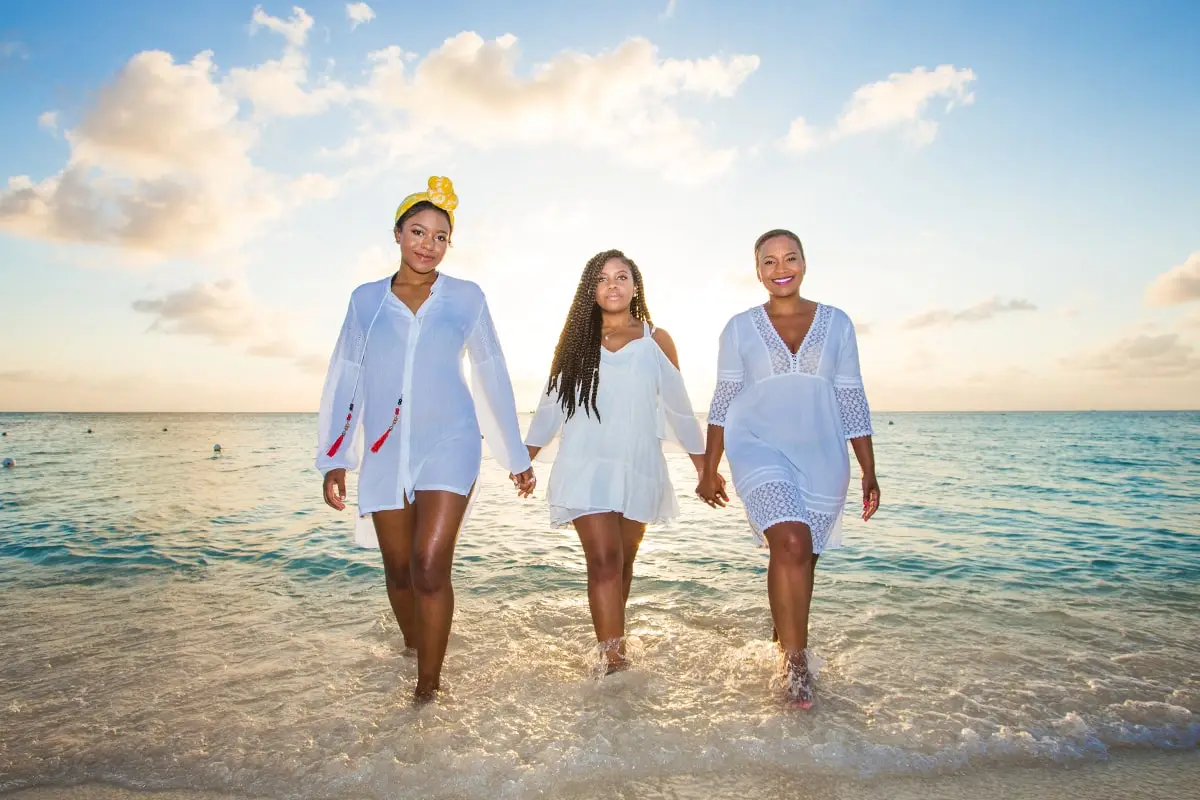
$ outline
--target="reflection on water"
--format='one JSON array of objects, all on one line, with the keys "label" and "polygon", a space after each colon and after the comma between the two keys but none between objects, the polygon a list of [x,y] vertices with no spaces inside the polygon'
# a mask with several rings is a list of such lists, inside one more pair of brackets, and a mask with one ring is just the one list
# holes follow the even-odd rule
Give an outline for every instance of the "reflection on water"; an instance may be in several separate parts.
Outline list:
[{"label": "reflection on water", "polygon": [[1195,752],[1200,735],[1200,622],[1200,537],[1193,508],[1200,497],[1200,414],[1050,414],[1042,415],[883,415],[876,421],[885,508],[870,524],[847,520],[847,548],[822,557],[814,606],[813,644],[826,661],[818,684],[819,708],[807,714],[784,711],[769,687],[775,668],[765,590],[765,556],[753,546],[739,507],[713,512],[690,495],[695,475],[683,454],[668,455],[684,516],[677,524],[647,534],[629,606],[637,669],[602,681],[589,678],[592,639],[581,552],[572,534],[549,531],[543,504],[517,501],[499,468],[485,463],[481,498],[460,543],[455,571],[458,605],[442,703],[417,711],[407,703],[415,673],[387,607],[377,554],[350,545],[350,520],[323,507],[311,461],[312,417],[232,415],[0,416],[5,452],[20,466],[0,473],[0,649],[0,789],[97,780],[144,788],[184,787],[268,796],[520,797],[634,780],[688,797],[677,776],[716,773],[715,797],[790,774],[839,779],[928,774],[978,766],[1011,767],[1086,762],[1126,750]]}]

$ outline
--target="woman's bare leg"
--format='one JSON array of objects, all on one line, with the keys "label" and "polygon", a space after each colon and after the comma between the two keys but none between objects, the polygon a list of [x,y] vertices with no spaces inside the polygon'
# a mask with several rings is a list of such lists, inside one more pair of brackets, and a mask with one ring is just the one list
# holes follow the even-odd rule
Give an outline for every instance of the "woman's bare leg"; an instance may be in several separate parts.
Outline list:
[{"label": "woman's bare leg", "polygon": [[584,550],[588,574],[588,599],[597,640],[604,645],[610,671],[623,668],[626,664],[621,648],[624,631],[624,602],[622,536],[619,513],[614,512],[603,512],[576,518],[574,524]]},{"label": "woman's bare leg", "polygon": [[384,563],[386,588],[391,607],[403,635],[406,648],[416,649],[417,645],[417,630],[416,609],[411,577],[410,561],[415,514],[413,506],[408,505],[403,509],[374,512],[372,518]]},{"label": "woman's bare leg", "polygon": [[451,581],[451,571],[457,536],[467,507],[468,497],[447,491],[417,491],[415,503],[415,527],[411,555],[411,574],[415,597],[418,623],[418,677],[414,696],[420,701],[430,700],[440,687],[440,674],[448,642],[454,610],[454,597]]}]

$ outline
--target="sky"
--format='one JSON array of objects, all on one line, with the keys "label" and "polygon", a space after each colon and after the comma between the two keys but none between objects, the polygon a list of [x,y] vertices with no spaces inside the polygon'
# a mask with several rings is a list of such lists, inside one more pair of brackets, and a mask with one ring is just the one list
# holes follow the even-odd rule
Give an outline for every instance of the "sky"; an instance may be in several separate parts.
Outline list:
[{"label": "sky", "polygon": [[523,411],[533,409],[582,268],[596,251],[620,248],[641,267],[653,321],[672,333],[695,407],[705,409],[715,381],[717,336],[729,317],[766,299],[754,276],[753,241],[765,229],[789,227],[803,238],[809,267],[802,294],[845,309],[857,326],[865,384],[875,410],[1200,409],[1200,48],[1200,4],[1189,2],[973,2],[609,0],[605,2],[244,2],[237,0],[100,3],[53,0],[4,8],[0,29],[0,411],[313,411],[351,289],[394,271],[393,209],[432,175],[450,176],[459,197],[454,242],[442,270],[484,287]]}]

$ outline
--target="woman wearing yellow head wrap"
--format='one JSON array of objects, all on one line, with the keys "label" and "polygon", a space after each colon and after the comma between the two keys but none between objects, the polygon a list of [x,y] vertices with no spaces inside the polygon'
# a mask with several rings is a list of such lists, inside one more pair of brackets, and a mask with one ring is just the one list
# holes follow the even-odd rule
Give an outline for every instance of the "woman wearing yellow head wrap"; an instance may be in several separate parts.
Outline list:
[{"label": "woman wearing yellow head wrap", "polygon": [[[389,599],[407,646],[416,649],[418,661],[417,699],[428,700],[437,693],[454,607],[450,578],[454,547],[480,472],[482,434],[494,458],[507,470],[523,497],[532,494],[535,480],[528,452],[522,443],[510,379],[483,292],[477,284],[438,272],[450,242],[458,199],[449,178],[431,177],[424,191],[407,196],[395,211],[394,237],[401,250],[398,270],[387,278],[362,285],[353,292],[325,383],[319,417],[317,468],[323,473],[325,503],[338,510],[345,509],[347,470],[359,467],[357,543],[382,550]],[[464,350],[472,363],[473,392],[469,391],[459,369]]]}]

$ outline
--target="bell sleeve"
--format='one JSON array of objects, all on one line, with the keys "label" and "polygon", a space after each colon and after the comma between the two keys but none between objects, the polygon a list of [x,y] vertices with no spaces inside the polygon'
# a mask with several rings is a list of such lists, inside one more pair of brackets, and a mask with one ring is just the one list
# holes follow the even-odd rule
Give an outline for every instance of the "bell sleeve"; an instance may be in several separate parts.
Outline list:
[{"label": "bell sleeve", "polygon": [[708,414],[708,424],[724,427],[728,410],[733,400],[741,391],[744,385],[744,366],[740,356],[736,326],[737,318],[729,320],[720,336],[718,358],[717,381]]},{"label": "bell sleeve", "polygon": [[861,375],[858,350],[854,326],[847,316],[842,336],[834,378],[834,390],[845,438],[850,439],[873,435],[870,411]]},{"label": "bell sleeve", "polygon": [[338,339],[331,357],[322,393],[318,416],[318,449],[315,464],[322,475],[334,469],[354,470],[359,466],[361,458],[362,389],[359,383],[361,367],[359,363],[363,338],[362,328],[351,299]]},{"label": "bell sleeve", "polygon": [[487,304],[484,297],[474,328],[467,338],[467,349],[472,368],[472,386],[477,416],[481,431],[493,456],[501,467],[515,474],[529,470],[531,463],[520,433],[513,390],[506,364]]},{"label": "bell sleeve", "polygon": [[675,366],[661,349],[656,347],[659,370],[658,439],[673,441],[690,454],[704,454],[706,446],[699,422],[696,417],[680,371]]},{"label": "bell sleeve", "polygon": [[548,447],[558,434],[565,420],[565,413],[562,407],[557,391],[546,391],[549,387],[549,380],[541,395],[539,404],[530,425],[525,438],[526,445],[542,448]]}]

